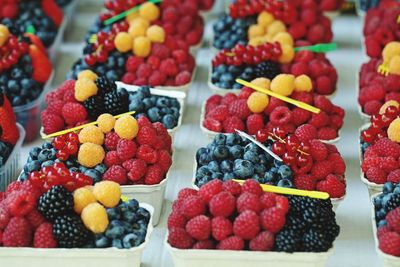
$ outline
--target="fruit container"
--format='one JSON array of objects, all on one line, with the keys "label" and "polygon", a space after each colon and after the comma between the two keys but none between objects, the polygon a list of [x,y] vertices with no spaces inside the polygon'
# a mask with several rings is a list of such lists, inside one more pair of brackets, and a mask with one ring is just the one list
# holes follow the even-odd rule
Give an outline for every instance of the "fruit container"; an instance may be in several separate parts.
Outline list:
[{"label": "fruit container", "polygon": [[206,266],[211,267],[227,267],[229,266],[242,267],[251,265],[253,267],[277,266],[284,267],[324,267],[328,258],[332,253],[334,248],[332,248],[326,252],[318,253],[294,252],[296,253],[272,252],[235,251],[209,250],[185,249],[179,249],[171,247],[166,238],[164,242],[172,257],[175,267],[202,267]]},{"label": "fruit container", "polygon": [[[194,159],[193,172],[192,177],[193,177],[191,182],[194,189],[199,190],[199,188],[196,184],[196,173],[198,166],[197,161],[195,156]],[[335,213],[339,205],[344,199],[346,195],[345,195],[340,198],[332,198],[331,200],[333,208],[332,208]]]},{"label": "fruit container", "polygon": [[[360,177],[362,182],[367,186],[369,195],[372,196],[378,193],[381,193],[383,189],[383,184],[377,184],[369,181],[365,176],[364,172],[363,172],[360,167]],[[365,124],[359,128],[359,152],[360,166],[361,166],[363,159],[361,145],[361,133],[362,131],[367,129],[370,125],[371,124]]]},{"label": "fruit container", "polygon": [[[68,267],[72,266],[77,267],[86,267],[89,265],[93,265],[99,267],[119,266],[120,267],[140,267],[141,263],[141,257],[144,249],[148,245],[153,228],[152,224],[149,223],[145,240],[140,246],[129,249],[105,248],[107,249],[81,249],[77,248],[73,249],[60,249],[56,248],[52,249],[20,248],[0,248],[0,256],[2,260],[2,266],[13,267],[25,266],[34,267]],[[154,210],[151,205],[144,203],[140,203],[140,207],[147,209],[151,215],[150,221],[151,223]]]},{"label": "fruit container", "polygon": [[218,16],[225,12],[226,8],[226,1],[222,0],[215,0],[213,5],[211,9],[208,10],[200,11],[200,15],[203,17],[204,21],[209,21],[214,16]]},{"label": "fruit container", "polygon": [[383,264],[383,266],[388,267],[400,267],[400,258],[383,252],[379,249],[379,242],[377,238],[377,231],[375,215],[375,210],[373,202],[373,199],[381,193],[376,193],[372,195],[371,196],[371,216],[372,226],[375,243],[375,249],[377,253],[382,260]]},{"label": "fruit container", "polygon": [[19,129],[19,134],[20,136],[4,166],[3,165],[0,169],[0,192],[3,192],[11,182],[17,179],[20,169],[20,153],[22,144],[25,138],[25,131],[23,127],[19,124],[17,122],[18,131]]},{"label": "fruit container", "polygon": [[24,128],[26,133],[25,136],[25,142],[30,142],[34,140],[38,137],[41,123],[40,120],[42,104],[44,97],[50,89],[51,85],[54,75],[54,70],[49,79],[44,86],[41,93],[37,99],[31,102],[21,106],[12,107],[17,118],[17,122],[21,124]]}]

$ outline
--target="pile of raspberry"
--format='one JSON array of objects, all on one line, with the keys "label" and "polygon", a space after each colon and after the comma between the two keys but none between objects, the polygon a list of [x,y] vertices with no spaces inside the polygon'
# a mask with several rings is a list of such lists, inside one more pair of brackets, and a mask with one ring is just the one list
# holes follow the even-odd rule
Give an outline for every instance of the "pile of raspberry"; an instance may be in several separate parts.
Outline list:
[{"label": "pile of raspberry", "polygon": [[[231,180],[224,182],[213,180],[202,187],[199,191],[187,188],[180,191],[178,195],[178,199],[174,201],[171,214],[168,219],[168,241],[171,246],[180,249],[207,249],[230,250],[273,251],[295,252],[299,251],[320,252],[328,250],[339,231],[334,219],[335,215],[329,200],[318,206],[320,199],[311,205],[305,205],[308,199],[294,197],[290,200],[284,196],[264,192],[256,181],[249,179],[242,186]],[[312,218],[300,214],[297,210],[302,205],[319,215]],[[319,236],[310,237],[316,233],[314,229],[317,225],[321,227],[319,231]],[[319,216],[324,217],[325,221],[323,225],[317,222]],[[301,223],[297,225],[293,223],[297,218]],[[321,210],[327,213],[322,215]]]},{"label": "pile of raspberry", "polygon": [[274,128],[280,126],[284,128],[287,133],[294,133],[297,127],[306,123],[312,125],[315,129],[317,133],[317,139],[324,140],[332,140],[338,137],[338,133],[343,124],[344,113],[343,109],[333,104],[326,97],[309,93],[299,92],[295,92],[289,97],[307,103],[321,109],[320,114],[315,114],[272,97],[270,98],[267,106],[262,113],[252,113],[247,105],[249,97],[254,91],[251,89],[244,87],[238,96],[231,93],[224,96],[214,95],[207,100],[205,106],[205,116],[202,122],[204,127],[213,132],[234,133],[236,129],[252,134],[256,134],[260,129],[266,129],[270,131]]},{"label": "pile of raspberry", "polygon": [[328,58],[322,53],[314,53],[310,51],[300,51],[296,53],[296,54],[293,62],[282,67],[283,72],[286,73],[292,74],[296,76],[303,75],[307,75],[311,78],[313,83],[313,87],[316,93],[322,95],[329,95],[333,94],[336,90],[337,83],[338,77],[336,69],[332,64]]},{"label": "pile of raspberry", "polygon": [[187,85],[191,81],[195,65],[195,60],[189,52],[188,44],[180,40],[176,40],[171,36],[167,36],[164,44],[160,44],[156,43],[152,45],[150,57],[144,58],[134,56],[129,56],[125,65],[125,73],[122,78],[122,82],[139,86],[149,85],[154,87],[157,86],[178,86]]},{"label": "pile of raspberry", "polygon": [[122,185],[135,185],[139,184],[150,185],[158,184],[165,179],[167,173],[172,163],[171,151],[172,147],[172,140],[165,127],[159,122],[151,123],[146,117],[142,116],[137,119],[139,130],[136,137],[132,140],[125,140],[120,138],[117,133],[111,132],[105,135],[104,145],[106,154],[103,162],[108,168],[102,178],[104,180],[110,180]]},{"label": "pile of raspberry", "polygon": [[382,75],[377,72],[378,67],[383,61],[379,59],[371,59],[371,60],[363,64],[359,73],[359,91],[358,102],[362,108],[363,112],[369,115],[372,115],[378,112],[381,107],[386,101],[393,100],[400,101],[400,75],[390,74],[387,76]]},{"label": "pile of raspberry", "polygon": [[380,1],[380,3],[377,7],[369,9],[366,15],[364,24],[363,33],[365,39],[364,43],[366,50],[368,56],[372,58],[379,58],[384,47],[388,43],[392,41],[398,40],[400,37],[399,33],[398,28],[397,18],[400,13],[400,3],[394,0],[387,0],[385,1]]}]

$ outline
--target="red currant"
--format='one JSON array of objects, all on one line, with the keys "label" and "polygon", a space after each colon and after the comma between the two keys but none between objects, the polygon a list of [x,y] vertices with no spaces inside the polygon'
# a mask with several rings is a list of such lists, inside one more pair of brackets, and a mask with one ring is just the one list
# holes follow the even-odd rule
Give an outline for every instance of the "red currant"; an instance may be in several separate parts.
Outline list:
[{"label": "red currant", "polygon": [[62,149],[60,150],[58,150],[56,154],[56,157],[60,160],[64,161],[68,160],[69,156],[68,152],[66,150]]},{"label": "red currant", "polygon": [[301,167],[306,166],[312,159],[313,158],[309,155],[303,154],[301,153],[297,156],[296,161],[297,165]]},{"label": "red currant", "polygon": [[286,147],[284,143],[279,142],[275,142],[272,146],[272,151],[279,156],[283,155],[286,151]]},{"label": "red currant", "polygon": [[78,144],[74,142],[69,141],[69,142],[66,143],[66,148],[65,148],[68,154],[71,155],[76,155],[78,151]]},{"label": "red currant", "polygon": [[398,112],[398,108],[394,106],[389,106],[386,108],[385,115],[387,117],[393,119],[396,117],[397,117]]},{"label": "red currant", "polygon": [[287,152],[283,155],[283,160],[285,164],[290,165],[295,165],[296,163],[296,159],[293,153]]},{"label": "red currant", "polygon": [[375,133],[374,133],[368,129],[363,131],[362,130],[361,136],[364,141],[368,143],[372,143],[374,141],[375,137]]},{"label": "red currant", "polygon": [[268,140],[269,136],[269,131],[266,129],[263,129],[259,130],[256,134],[256,138],[259,142],[264,143]]},{"label": "red currant", "polygon": [[58,150],[63,149],[66,143],[66,138],[63,136],[58,136],[56,137],[55,137],[52,143],[53,147]]}]

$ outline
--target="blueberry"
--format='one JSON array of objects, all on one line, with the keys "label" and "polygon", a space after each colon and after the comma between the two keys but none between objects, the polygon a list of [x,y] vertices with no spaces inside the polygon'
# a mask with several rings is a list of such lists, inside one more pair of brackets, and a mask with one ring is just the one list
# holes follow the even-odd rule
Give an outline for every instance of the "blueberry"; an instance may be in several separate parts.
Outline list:
[{"label": "blueberry", "polygon": [[275,175],[271,172],[267,172],[264,174],[264,178],[265,182],[275,184],[276,180]]},{"label": "blueberry", "polygon": [[48,161],[46,160],[50,160],[52,159],[51,154],[52,156],[52,153],[50,149],[44,149],[39,153],[38,158],[38,160],[41,162]]},{"label": "blueberry", "polygon": [[282,178],[291,179],[292,177],[292,171],[289,166],[285,165],[281,165],[278,169],[278,173]]},{"label": "blueberry", "polygon": [[288,179],[280,179],[282,180],[278,181],[277,186],[281,187],[292,188],[293,186],[292,182]]},{"label": "blueberry", "polygon": [[393,183],[390,182],[386,182],[383,187],[383,194],[387,194],[393,192],[394,188],[394,187]]},{"label": "blueberry", "polygon": [[169,114],[165,115],[162,119],[162,124],[168,129],[172,129],[177,125],[177,121],[175,117],[173,115]]},{"label": "blueberry", "polygon": [[220,73],[224,73],[227,72],[227,68],[228,69],[226,65],[222,64],[223,65],[219,65],[214,69]]},{"label": "blueberry", "polygon": [[201,177],[206,176],[210,176],[212,173],[207,166],[203,166],[199,168],[198,168],[196,172],[196,178],[197,176]]},{"label": "blueberry", "polygon": [[266,170],[265,166],[261,164],[258,163],[254,165],[255,170],[255,174],[256,173],[263,176]]},{"label": "blueberry", "polygon": [[273,160],[272,156],[267,153],[263,153],[265,154],[259,154],[259,162],[264,165],[271,165],[269,164],[273,162]]},{"label": "blueberry", "polygon": [[196,176],[196,184],[198,187],[202,187],[203,185],[207,183],[211,180],[211,176],[204,176],[200,178],[197,178]]},{"label": "blueberry", "polygon": [[39,171],[41,167],[41,162],[38,160],[34,160],[28,163],[24,166],[24,171],[28,173],[30,173],[34,171]]},{"label": "blueberry", "polygon": [[138,98],[133,98],[135,99],[130,100],[129,105],[129,110],[131,111],[142,112],[145,107],[145,106],[142,101],[142,100]]},{"label": "blueberry", "polygon": [[379,228],[387,225],[387,221],[385,220],[380,220],[378,223],[377,227]]},{"label": "blueberry", "polygon": [[20,92],[21,88],[19,84],[18,84],[16,80],[9,80],[7,84],[7,86],[8,90],[14,94],[18,94]]},{"label": "blueberry", "polygon": [[104,248],[109,247],[109,240],[106,236],[102,235],[97,235],[95,239],[95,246],[98,248]]},{"label": "blueberry", "polygon": [[51,143],[49,142],[44,143],[42,145],[42,149],[52,149],[53,147]]},{"label": "blueberry", "polygon": [[230,134],[226,136],[226,145],[230,146],[239,145],[241,144],[242,140],[242,139],[239,135],[235,134]]},{"label": "blueberry", "polygon": [[223,181],[226,181],[230,180],[235,179],[235,175],[232,173],[225,173],[223,177]]},{"label": "blueberry", "polygon": [[129,223],[133,223],[137,221],[138,217],[134,212],[128,211],[123,213],[122,212],[122,216],[123,220]]},{"label": "blueberry", "polygon": [[41,164],[41,168],[45,167],[49,167],[54,165],[55,162],[51,160],[47,160],[49,161],[46,161]]},{"label": "blueberry", "polygon": [[111,220],[118,220],[122,217],[121,216],[119,209],[115,207],[116,208],[109,208],[105,211],[107,211],[108,218]]},{"label": "blueberry", "polygon": [[244,158],[246,160],[248,160],[255,164],[256,163],[260,162],[259,161],[258,155],[252,151],[247,151],[246,153],[245,151]]},{"label": "blueberry", "polygon": [[385,208],[386,208],[387,204],[387,203],[394,194],[392,193],[388,193],[390,194],[383,195],[382,200],[382,207]]},{"label": "blueberry", "polygon": [[384,219],[386,215],[386,214],[385,210],[382,209],[377,212],[376,213],[376,219],[379,220]]},{"label": "blueberry", "polygon": [[224,173],[227,173],[232,172],[232,161],[228,160],[223,160],[220,164],[220,171]]},{"label": "blueberry", "polygon": [[111,246],[116,248],[120,249],[124,248],[121,240],[119,239],[113,239],[112,242]]},{"label": "blueberry", "polygon": [[223,134],[217,134],[214,138],[213,142],[217,145],[225,145],[226,140],[226,136]]},{"label": "blueberry", "polygon": [[213,159],[208,155],[210,154],[201,154],[198,160],[198,163],[201,165],[206,165]]},{"label": "blueberry", "polygon": [[251,177],[254,173],[254,167],[252,163],[250,161],[246,160],[236,159],[234,162],[234,166],[233,170],[236,175],[240,177],[238,178],[246,178]]},{"label": "blueberry", "polygon": [[96,170],[102,174],[104,174],[106,172],[107,168],[105,164],[99,164],[95,167],[95,171]]},{"label": "blueberry", "polygon": [[400,194],[400,187],[398,187],[396,186],[393,192],[395,194]]},{"label": "blueberry", "polygon": [[139,207],[136,214],[140,217],[139,218],[143,220],[148,223],[148,222],[150,219],[150,213],[145,209],[141,207]]},{"label": "blueberry", "polygon": [[140,87],[138,91],[139,92],[145,96],[146,97],[150,97],[151,95],[150,87],[146,86],[142,86],[144,87]]},{"label": "blueberry", "polygon": [[100,182],[102,177],[102,174],[98,171],[94,169],[89,169],[85,171],[84,174],[90,177],[91,179],[92,177],[93,183],[95,183]]},{"label": "blueberry", "polygon": [[126,203],[128,206],[130,211],[132,212],[136,212],[139,207],[139,202],[135,199],[131,199],[126,202]]},{"label": "blueberry", "polygon": [[217,145],[213,151],[214,158],[221,160],[225,159],[229,157],[229,150],[226,146],[220,145]]},{"label": "blueberry", "polygon": [[32,159],[36,160],[38,156],[41,151],[41,148],[37,147],[35,147],[31,149],[29,153],[29,155]]},{"label": "blueberry", "polygon": [[83,166],[79,166],[79,170],[82,174],[83,173],[85,172],[89,169]]},{"label": "blueberry", "polygon": [[124,237],[122,243],[123,241],[123,247],[126,248],[130,248],[134,247],[139,246],[141,242],[140,241],[137,235],[133,233],[131,233],[125,236]]},{"label": "blueberry", "polygon": [[282,165],[283,165],[283,162],[281,161],[277,161],[279,160],[274,159],[274,166],[278,168]]},{"label": "blueberry", "polygon": [[244,150],[240,145],[235,145],[231,147],[230,147],[229,151],[231,155],[233,158],[234,159],[238,159],[242,158]]},{"label": "blueberry", "polygon": [[207,156],[208,152],[208,149],[203,147],[199,149],[198,149],[196,153],[196,160],[198,161],[200,157],[202,154],[206,154]]},{"label": "blueberry", "polygon": [[179,120],[180,112],[180,108],[178,107],[171,107],[170,110],[171,110],[171,114],[175,117],[177,121]]},{"label": "blueberry", "polygon": [[214,172],[213,174],[212,172],[211,178],[213,179],[217,179],[222,180],[224,175],[220,172]]},{"label": "blueberry", "polygon": [[147,112],[148,118],[149,118],[151,122],[156,122],[160,121],[162,117],[161,116],[160,111],[157,107],[154,107],[150,108]]},{"label": "blueberry", "polygon": [[223,82],[227,83],[231,83],[234,79],[233,75],[229,73],[224,73],[226,74],[222,74],[220,78],[220,81]]},{"label": "blueberry", "polygon": [[79,168],[77,167],[72,167],[68,169],[70,170],[68,171],[75,173],[79,173]]},{"label": "blueberry", "polygon": [[[18,178],[19,181],[27,181],[29,177],[28,173],[24,172],[22,172]],[[0,158],[0,163],[2,162]],[[1,159],[1,155],[0,157]]]},{"label": "blueberry", "polygon": [[220,170],[219,165],[217,161],[211,161],[207,166],[210,171],[213,172],[220,172]]},{"label": "blueberry", "polygon": [[250,151],[256,153],[254,154],[258,154],[259,150],[258,152],[258,147],[257,145],[253,143],[250,143],[246,145],[244,149],[245,153],[246,152]]},{"label": "blueberry", "polygon": [[122,202],[124,203],[121,203],[118,207],[121,213],[122,214],[126,212],[130,212],[130,209],[127,203],[126,202]]},{"label": "blueberry", "polygon": [[154,106],[154,104],[151,100],[150,98],[146,98],[142,100],[143,106],[144,104],[144,109],[148,110],[149,109]]},{"label": "blueberry", "polygon": [[105,233],[106,237],[114,239],[115,238],[121,237],[124,233],[125,232],[124,225],[125,225],[122,221],[118,220],[113,220],[109,225]]},{"label": "blueberry", "polygon": [[169,105],[169,103],[168,99],[164,97],[159,97],[156,102],[156,106],[160,108],[167,107],[169,107],[168,103]]}]

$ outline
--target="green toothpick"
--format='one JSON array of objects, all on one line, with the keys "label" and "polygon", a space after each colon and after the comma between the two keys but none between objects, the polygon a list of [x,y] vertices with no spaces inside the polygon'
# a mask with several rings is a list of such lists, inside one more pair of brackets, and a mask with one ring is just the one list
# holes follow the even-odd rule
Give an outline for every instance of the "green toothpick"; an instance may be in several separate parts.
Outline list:
[{"label": "green toothpick", "polygon": [[35,34],[36,31],[34,26],[33,25],[29,25],[26,30],[26,33]]},{"label": "green toothpick", "polygon": [[[128,15],[133,13],[137,11],[141,6],[142,5],[138,5],[119,14],[104,21],[104,25],[107,25],[105,26],[112,24],[117,21],[121,19],[122,19]],[[163,0],[150,0],[146,2],[150,2],[156,4],[161,2]]]},{"label": "green toothpick", "polygon": [[335,43],[321,43],[323,44],[318,44],[310,46],[295,47],[294,49],[296,52],[304,50],[307,50],[312,52],[321,53],[325,53],[331,51],[333,51],[337,49],[337,44]]}]

